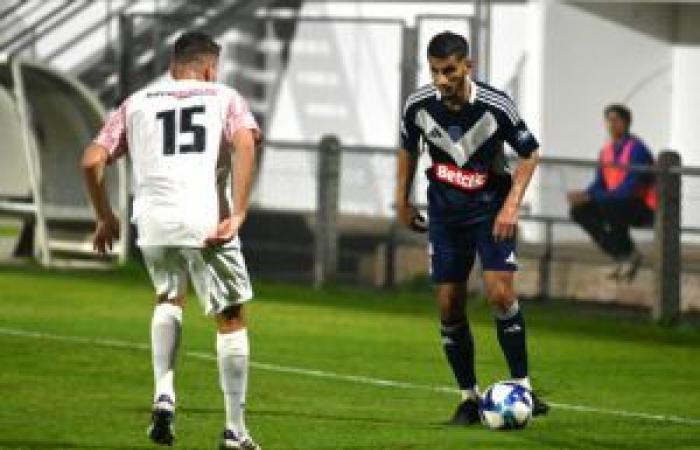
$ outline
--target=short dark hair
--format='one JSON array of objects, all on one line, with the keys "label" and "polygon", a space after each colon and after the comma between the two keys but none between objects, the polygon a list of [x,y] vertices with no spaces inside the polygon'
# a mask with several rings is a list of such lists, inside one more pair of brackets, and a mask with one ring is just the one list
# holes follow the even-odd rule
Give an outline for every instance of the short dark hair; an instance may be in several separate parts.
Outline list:
[{"label": "short dark hair", "polygon": [[428,57],[443,58],[447,58],[452,55],[453,55],[460,59],[468,56],[469,52],[469,45],[467,39],[460,35],[449,31],[444,31],[432,37],[429,43],[427,51]]},{"label": "short dark hair", "polygon": [[632,115],[631,110],[627,107],[621,104],[611,104],[606,106],[604,110],[604,117],[608,118],[607,117],[610,113],[614,113],[620,116],[627,126],[629,128],[631,124],[632,120]]},{"label": "short dark hair", "polygon": [[220,46],[208,34],[201,32],[194,31],[183,33],[176,41],[173,47],[171,58],[176,63],[187,63],[194,62],[203,56],[211,56],[218,57],[220,53]]}]

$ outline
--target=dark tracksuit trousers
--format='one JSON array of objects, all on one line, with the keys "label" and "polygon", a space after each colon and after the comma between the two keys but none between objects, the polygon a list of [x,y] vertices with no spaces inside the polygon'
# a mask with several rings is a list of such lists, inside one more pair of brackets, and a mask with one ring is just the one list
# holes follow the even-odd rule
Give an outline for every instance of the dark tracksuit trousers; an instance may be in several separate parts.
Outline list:
[{"label": "dark tracksuit trousers", "polygon": [[630,227],[648,227],[653,225],[654,213],[641,199],[633,197],[625,199],[612,199],[600,201],[592,200],[574,207],[570,211],[571,218],[583,228],[591,237],[596,244],[607,254],[617,260],[623,260],[630,256],[635,250],[635,246],[631,238]]}]

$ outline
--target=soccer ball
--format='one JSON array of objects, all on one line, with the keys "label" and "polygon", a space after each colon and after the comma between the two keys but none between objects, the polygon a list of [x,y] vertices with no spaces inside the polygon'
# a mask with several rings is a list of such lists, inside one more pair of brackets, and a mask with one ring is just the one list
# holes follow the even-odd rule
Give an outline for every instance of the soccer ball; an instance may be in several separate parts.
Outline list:
[{"label": "soccer ball", "polygon": [[519,429],[525,427],[532,416],[533,401],[529,390],[518,384],[510,382],[500,382],[493,385],[486,390],[480,401],[480,412],[482,423],[492,429],[505,430]]}]

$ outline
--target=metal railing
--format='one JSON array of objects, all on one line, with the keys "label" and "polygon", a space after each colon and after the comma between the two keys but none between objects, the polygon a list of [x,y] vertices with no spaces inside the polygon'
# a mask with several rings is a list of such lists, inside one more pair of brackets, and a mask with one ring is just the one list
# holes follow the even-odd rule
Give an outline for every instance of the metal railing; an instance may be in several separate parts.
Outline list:
[{"label": "metal railing", "polygon": [[[654,284],[655,300],[652,310],[652,318],[657,322],[672,323],[679,317],[681,296],[680,287],[681,260],[680,253],[680,235],[700,235],[700,226],[681,226],[680,217],[681,195],[681,176],[700,176],[700,167],[681,167],[679,154],[668,151],[659,152],[657,163],[653,166],[609,164],[613,167],[654,174],[656,179],[659,202],[653,233],[653,259],[655,278]],[[539,256],[538,279],[538,297],[549,297],[552,275],[552,265],[555,259],[554,227],[558,225],[575,225],[568,215],[551,215],[524,212],[519,218],[523,221],[543,224],[542,251]],[[270,141],[266,144],[277,149],[319,152],[317,197],[321,206],[321,197],[330,192],[338,193],[338,177],[328,176],[328,170],[339,170],[332,164],[340,164],[340,158],[333,158],[330,167],[327,160],[333,154],[327,147],[329,142],[339,142],[336,137],[326,137],[321,145],[307,142]],[[337,230],[326,230],[316,234],[316,256],[321,259],[317,262],[316,284],[322,284],[325,277],[332,280],[337,274],[337,265],[329,268],[338,261]],[[391,225],[385,241],[384,286],[390,287],[395,284],[397,248],[406,241],[400,235],[398,226]],[[593,170],[600,166],[599,162],[589,160],[552,157],[540,157],[542,167],[557,167],[589,169]],[[393,155],[397,148],[360,145],[340,145],[341,153]],[[317,223],[333,224],[338,211],[336,203],[336,209],[317,208]],[[331,220],[329,214],[334,216]]]}]

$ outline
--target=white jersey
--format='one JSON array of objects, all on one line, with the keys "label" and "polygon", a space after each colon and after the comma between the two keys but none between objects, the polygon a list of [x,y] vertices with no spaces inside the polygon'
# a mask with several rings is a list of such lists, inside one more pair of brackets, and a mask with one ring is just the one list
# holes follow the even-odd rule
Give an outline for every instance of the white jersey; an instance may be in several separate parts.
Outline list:
[{"label": "white jersey", "polygon": [[230,137],[241,128],[259,129],[244,99],[234,90],[222,84],[192,80],[165,80],[132,94],[110,117],[95,141],[109,151],[110,162],[127,152],[131,156],[132,166],[134,202],[132,220],[138,226],[138,246],[169,246],[202,247],[205,237],[214,230],[219,221],[219,202],[216,184],[216,165],[222,148],[230,149]]}]

